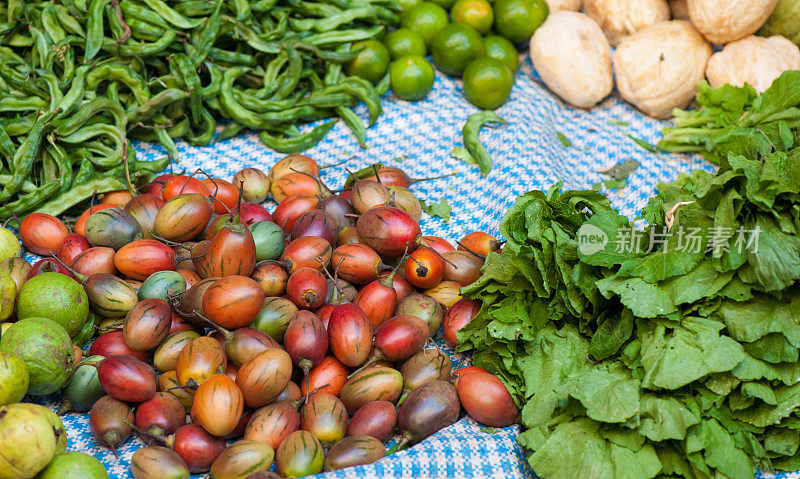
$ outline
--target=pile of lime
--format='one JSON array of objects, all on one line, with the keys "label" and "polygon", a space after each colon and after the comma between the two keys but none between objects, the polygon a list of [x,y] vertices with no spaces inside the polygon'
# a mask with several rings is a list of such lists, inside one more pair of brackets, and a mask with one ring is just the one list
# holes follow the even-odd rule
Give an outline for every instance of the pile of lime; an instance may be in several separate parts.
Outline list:
[{"label": "pile of lime", "polygon": [[518,67],[518,46],[528,41],[548,15],[548,7],[544,0],[399,0],[402,6],[401,27],[384,36],[383,41],[369,40],[353,44],[352,49],[360,51],[358,56],[346,65],[345,72],[377,83],[387,75],[392,90],[398,98],[411,101],[421,100],[431,91],[434,81],[434,69],[426,56],[430,54],[437,69],[446,75],[463,78],[463,87],[465,98],[480,109],[495,109],[507,101],[514,83],[514,76]]}]

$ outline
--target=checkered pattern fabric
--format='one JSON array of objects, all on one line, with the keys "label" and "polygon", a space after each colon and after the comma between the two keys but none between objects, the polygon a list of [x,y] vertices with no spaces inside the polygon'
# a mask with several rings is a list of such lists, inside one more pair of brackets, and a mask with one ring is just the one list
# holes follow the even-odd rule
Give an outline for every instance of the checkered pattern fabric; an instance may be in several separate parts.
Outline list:
[{"label": "checkered pattern fabric", "polygon": [[[351,171],[375,162],[401,167],[413,177],[422,178],[455,173],[452,177],[415,184],[412,189],[421,199],[438,201],[445,197],[453,209],[449,223],[425,215],[421,223],[424,232],[454,241],[472,230],[496,231],[500,218],[516,197],[532,189],[544,189],[561,179],[568,188],[587,188],[605,178],[598,171],[632,158],[642,166],[629,177],[626,189],[609,191],[615,205],[627,216],[634,217],[654,192],[657,182],[673,180],[679,173],[697,169],[714,170],[700,158],[651,153],[634,142],[627,134],[655,145],[664,123],[648,118],[614,96],[589,111],[569,107],[552,95],[535,75],[528,55],[521,55],[521,67],[510,100],[496,111],[509,125],[483,129],[481,139],[495,163],[491,173],[483,179],[475,165],[466,165],[450,157],[451,148],[462,145],[461,129],[468,116],[477,110],[462,97],[461,82],[438,73],[433,91],[424,101],[414,103],[398,100],[389,94],[383,103],[384,111],[377,124],[368,130],[368,148],[362,150],[341,121],[320,144],[305,152],[323,166],[353,157],[346,165]],[[419,444],[370,465],[321,474],[321,478],[415,478],[432,479],[489,478],[518,479],[534,477],[516,440],[517,426],[490,431],[466,417]],[[180,160],[174,169],[190,171],[200,168],[214,176],[229,178],[243,167],[260,167],[266,171],[282,156],[264,147],[252,132],[202,149],[179,143]],[[129,463],[133,452],[144,444],[132,437],[119,449],[119,460],[91,437],[87,414],[69,414],[64,417],[71,450],[84,451],[102,460],[113,479],[132,478]],[[329,187],[340,187],[347,174],[341,167],[323,170],[321,177]],[[135,144],[139,159],[154,159],[165,154],[158,145]],[[469,358],[453,355],[453,370],[469,362]],[[570,141],[572,146],[565,146],[558,133]],[[54,408],[56,398],[43,399]],[[797,473],[783,476],[800,478]]]}]

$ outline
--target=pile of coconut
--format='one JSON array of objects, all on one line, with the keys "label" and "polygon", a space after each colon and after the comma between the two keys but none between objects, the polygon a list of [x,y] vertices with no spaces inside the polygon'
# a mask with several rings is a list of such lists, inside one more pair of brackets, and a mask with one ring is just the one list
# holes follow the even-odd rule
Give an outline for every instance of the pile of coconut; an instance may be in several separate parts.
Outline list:
[{"label": "pile of coconut", "polygon": [[590,108],[612,93],[615,79],[620,95],[648,115],[658,118],[669,118],[674,108],[685,108],[694,98],[698,82],[706,79],[714,87],[726,84],[741,86],[746,83],[763,92],[785,70],[800,70],[800,48],[780,34],[767,37],[754,35],[769,18],[779,0],[608,0],[547,0],[552,13],[531,38],[530,48],[533,64],[545,84],[564,101],[581,108]]}]

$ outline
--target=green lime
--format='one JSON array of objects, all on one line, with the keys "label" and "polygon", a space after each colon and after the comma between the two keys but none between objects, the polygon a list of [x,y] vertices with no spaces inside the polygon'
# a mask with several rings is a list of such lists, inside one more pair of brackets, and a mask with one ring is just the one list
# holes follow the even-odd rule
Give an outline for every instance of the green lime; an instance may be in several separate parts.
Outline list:
[{"label": "green lime", "polygon": [[448,25],[434,36],[432,48],[432,56],[437,67],[446,74],[460,77],[467,65],[484,54],[484,48],[483,41],[479,33],[474,28],[465,24],[455,23]]},{"label": "green lime", "polygon": [[453,4],[455,0],[427,0],[429,1],[436,4],[440,6],[446,10],[449,10]]},{"label": "green lime", "polygon": [[544,0],[496,0],[494,7],[494,29],[500,35],[515,43],[521,43],[529,40],[534,32],[548,16],[549,10]]},{"label": "green lime", "polygon": [[461,23],[469,25],[482,34],[486,34],[491,28],[494,21],[494,15],[491,4],[486,0],[457,0],[451,9],[450,14],[451,20],[455,23]]},{"label": "green lime", "polygon": [[427,60],[421,56],[415,55],[408,55],[398,59],[391,64],[389,71],[391,84],[391,88],[397,97],[405,100],[414,101],[422,99],[431,91],[434,81],[434,72],[433,68]]},{"label": "green lime", "polygon": [[472,104],[482,109],[495,109],[507,101],[514,83],[514,78],[507,66],[499,60],[487,57],[483,57],[475,60],[467,66],[463,76],[463,88],[465,96]]},{"label": "green lime", "polygon": [[400,5],[403,12],[407,11],[417,5],[421,3],[423,0],[397,0]]},{"label": "green lime", "polygon": [[508,67],[512,74],[516,72],[519,64],[519,53],[511,42],[507,39],[498,35],[492,35],[483,38],[484,42],[485,56],[499,60],[504,63]]},{"label": "green lime", "polygon": [[371,39],[354,43],[351,48],[351,51],[358,51],[358,55],[352,60],[345,65],[345,71],[347,75],[360,77],[374,83],[380,80],[387,72],[390,60],[389,50],[378,40]]},{"label": "green lime", "polygon": [[417,31],[423,38],[427,47],[430,48],[434,35],[444,28],[448,23],[448,16],[446,10],[440,6],[436,4],[428,2],[422,2],[405,12],[401,18],[401,27]]},{"label": "green lime", "polygon": [[403,56],[410,55],[426,56],[426,48],[424,39],[418,32],[405,28],[400,28],[388,34],[384,42],[392,59],[395,60]]}]

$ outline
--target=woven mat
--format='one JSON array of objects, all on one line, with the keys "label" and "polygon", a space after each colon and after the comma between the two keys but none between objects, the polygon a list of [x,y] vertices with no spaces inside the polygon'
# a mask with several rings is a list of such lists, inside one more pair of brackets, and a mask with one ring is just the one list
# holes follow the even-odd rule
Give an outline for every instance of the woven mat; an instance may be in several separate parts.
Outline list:
[{"label": "woven mat", "polygon": [[[628,188],[609,192],[619,210],[633,219],[646,203],[659,181],[672,181],[679,173],[699,169],[713,171],[713,167],[700,158],[650,153],[627,135],[655,144],[665,123],[648,118],[613,96],[589,111],[570,108],[549,92],[535,76],[529,56],[521,55],[521,67],[509,102],[497,110],[509,125],[483,131],[481,138],[495,164],[490,174],[483,179],[475,166],[463,164],[449,156],[453,146],[461,146],[461,129],[468,116],[477,110],[462,97],[461,82],[438,73],[433,92],[422,102],[410,103],[388,96],[383,103],[384,113],[368,133],[368,148],[362,150],[341,121],[320,144],[305,153],[324,166],[354,156],[346,165],[352,170],[377,162],[401,167],[413,177],[422,178],[457,172],[455,176],[416,184],[411,188],[421,199],[438,201],[445,197],[453,209],[449,222],[425,216],[421,222],[423,232],[455,241],[471,230],[496,231],[500,218],[516,197],[532,189],[544,189],[560,180],[569,188],[587,188],[604,179],[599,171],[626,160],[637,160],[642,166],[628,178]],[[317,475],[322,478],[421,478],[425,479],[496,478],[518,479],[534,477],[515,441],[518,426],[482,433],[482,426],[465,417],[458,422],[411,448],[370,465]],[[266,170],[283,156],[265,148],[254,134],[245,134],[209,147],[197,148],[179,142],[180,162],[174,169],[192,171],[200,167],[213,176],[229,178],[241,168],[253,166]],[[104,462],[111,478],[123,479],[132,477],[129,467],[130,456],[144,444],[134,437],[121,446],[119,460],[92,439],[86,414],[69,414],[64,417],[71,449],[89,453]],[[322,180],[332,188],[341,186],[347,174],[342,169],[334,168],[322,172]],[[154,159],[165,154],[159,145],[135,144],[140,159]],[[467,363],[470,359],[453,355],[453,370]],[[783,474],[782,478],[798,478],[799,474]],[[53,407],[56,398],[45,399]]]}]

